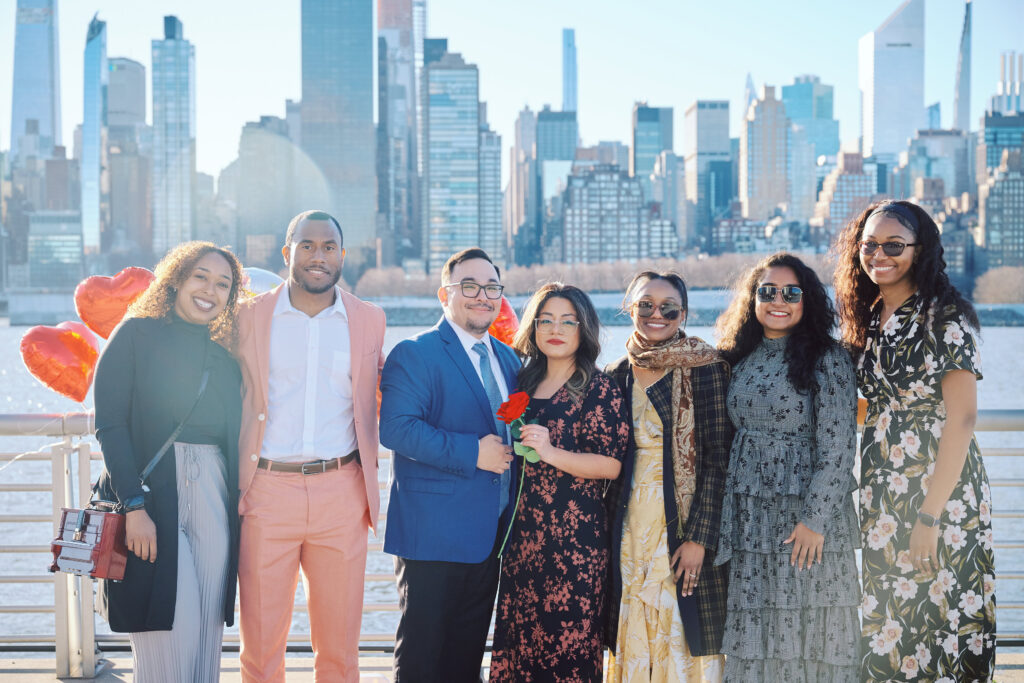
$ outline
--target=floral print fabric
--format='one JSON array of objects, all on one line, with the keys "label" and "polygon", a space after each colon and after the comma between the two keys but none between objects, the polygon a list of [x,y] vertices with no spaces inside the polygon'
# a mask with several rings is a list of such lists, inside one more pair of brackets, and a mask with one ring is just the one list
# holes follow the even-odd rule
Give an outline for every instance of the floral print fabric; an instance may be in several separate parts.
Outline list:
[{"label": "floral print fabric", "polygon": [[918,510],[927,494],[946,417],[941,384],[945,372],[964,369],[982,378],[978,351],[970,328],[952,306],[939,312],[915,293],[880,328],[879,311],[874,314],[866,347],[858,363],[859,385],[868,403],[862,446],[861,504],[863,601],[861,680],[964,682],[991,680],[994,668],[996,638],[991,496],[989,483],[976,441],[972,439],[961,476],[942,514],[938,546],[939,566],[929,572],[916,572],[909,555],[909,541]]},{"label": "floral print fabric", "polygon": [[622,599],[620,605],[615,659],[610,664],[608,682],[645,681],[699,683],[706,681],[721,681],[723,656],[692,657],[687,645],[679,612],[675,576],[670,568],[664,495],[664,428],[656,408],[638,382],[633,385],[632,412],[634,417],[635,465],[621,548]]},{"label": "floral print fabric", "polygon": [[[502,562],[490,681],[538,682],[601,681],[603,665],[602,637],[609,554],[608,524],[602,498],[605,487],[604,480],[578,478],[543,462],[525,464],[525,479],[511,535]],[[623,399],[616,385],[607,375],[596,371],[581,403],[563,387],[548,401],[534,399],[525,416],[547,426],[553,446],[575,453],[594,453],[622,460],[628,447],[629,427]]]}]

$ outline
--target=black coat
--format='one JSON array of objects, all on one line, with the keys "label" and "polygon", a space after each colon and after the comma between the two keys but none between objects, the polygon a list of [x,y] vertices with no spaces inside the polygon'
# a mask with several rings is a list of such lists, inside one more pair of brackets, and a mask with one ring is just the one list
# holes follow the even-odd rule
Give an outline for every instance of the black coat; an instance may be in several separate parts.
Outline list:
[{"label": "black coat", "polygon": [[[185,416],[197,396],[204,359],[211,372],[203,402],[213,398],[222,404],[225,417],[220,445],[226,460],[230,548],[224,609],[225,624],[233,625],[238,556],[238,438],[241,416],[241,375],[235,358],[204,334],[196,334],[196,327],[175,319],[132,318],[123,322],[112,334],[97,365],[94,388],[96,433],[103,452],[105,468],[100,484],[121,503],[143,493],[138,477],[141,472]],[[178,506],[175,456],[171,446],[147,480],[146,510],[156,526],[157,558],[153,564],[129,553],[125,577],[122,582],[101,581],[99,610],[114,632],[136,632],[172,629],[176,596]]]},{"label": "black coat", "polygon": [[[663,464],[664,496],[668,534],[668,552],[670,556],[686,541],[697,542],[706,549],[700,580],[692,596],[684,597],[681,592],[682,583],[678,581],[676,593],[688,648],[693,656],[715,655],[720,652],[725,623],[728,565],[714,566],[733,428],[728,416],[725,402],[729,379],[729,368],[724,361],[691,369],[692,403],[695,415],[696,467],[696,490],[681,539],[678,534],[671,433],[674,416],[671,409],[672,373],[668,373],[647,390],[664,426]],[[610,589],[605,638],[607,646],[615,650],[622,585],[620,560],[623,531],[632,484],[636,446],[631,434],[629,449],[619,476],[609,488],[605,498],[611,527]],[[618,385],[624,397],[629,421],[633,424],[632,401],[634,378],[628,356],[607,365],[605,370]]]}]

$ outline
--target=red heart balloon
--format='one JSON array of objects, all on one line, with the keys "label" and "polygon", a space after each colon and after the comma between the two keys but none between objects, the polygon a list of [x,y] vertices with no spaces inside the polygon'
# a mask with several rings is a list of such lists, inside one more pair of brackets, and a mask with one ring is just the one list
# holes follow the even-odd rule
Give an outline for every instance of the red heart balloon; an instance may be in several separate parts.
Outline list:
[{"label": "red heart balloon", "polygon": [[490,334],[499,340],[506,344],[511,345],[514,337],[519,327],[519,320],[509,300],[503,296],[498,317],[496,319],[489,329]]},{"label": "red heart balloon", "polygon": [[28,370],[42,383],[60,394],[79,402],[84,401],[90,387],[99,353],[95,346],[80,332],[63,326],[70,323],[64,323],[57,327],[38,326],[30,328],[22,337],[20,348],[23,361]]},{"label": "red heart balloon", "polygon": [[100,342],[96,335],[83,323],[76,321],[66,321],[57,325],[57,328],[69,330],[79,335],[91,346],[98,352],[100,351]]},{"label": "red heart balloon", "polygon": [[123,318],[131,304],[145,291],[155,278],[151,271],[140,267],[127,267],[113,277],[93,276],[85,279],[77,286],[74,296],[76,310],[79,316],[91,330],[106,339]]}]

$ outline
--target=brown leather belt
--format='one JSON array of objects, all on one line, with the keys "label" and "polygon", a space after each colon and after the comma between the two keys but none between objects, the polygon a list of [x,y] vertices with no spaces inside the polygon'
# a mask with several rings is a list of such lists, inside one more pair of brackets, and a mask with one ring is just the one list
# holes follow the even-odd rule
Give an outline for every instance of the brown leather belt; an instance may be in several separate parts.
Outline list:
[{"label": "brown leather belt", "polygon": [[256,464],[258,468],[276,472],[297,473],[308,475],[318,474],[339,469],[354,460],[359,462],[359,453],[358,448],[345,456],[330,460],[319,460],[302,463],[288,463],[269,460],[261,457]]}]

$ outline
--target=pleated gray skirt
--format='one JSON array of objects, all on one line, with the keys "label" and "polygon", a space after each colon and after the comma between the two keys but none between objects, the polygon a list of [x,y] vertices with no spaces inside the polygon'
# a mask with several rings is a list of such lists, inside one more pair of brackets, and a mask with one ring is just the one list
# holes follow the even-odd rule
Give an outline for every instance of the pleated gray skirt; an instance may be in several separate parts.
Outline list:
[{"label": "pleated gray skirt", "polygon": [[218,446],[174,443],[174,452],[176,463],[178,495],[178,542],[177,589],[172,630],[129,633],[134,663],[134,682],[139,683],[211,683],[219,680],[224,623],[223,608],[229,553],[229,529],[227,515],[226,464]]}]

